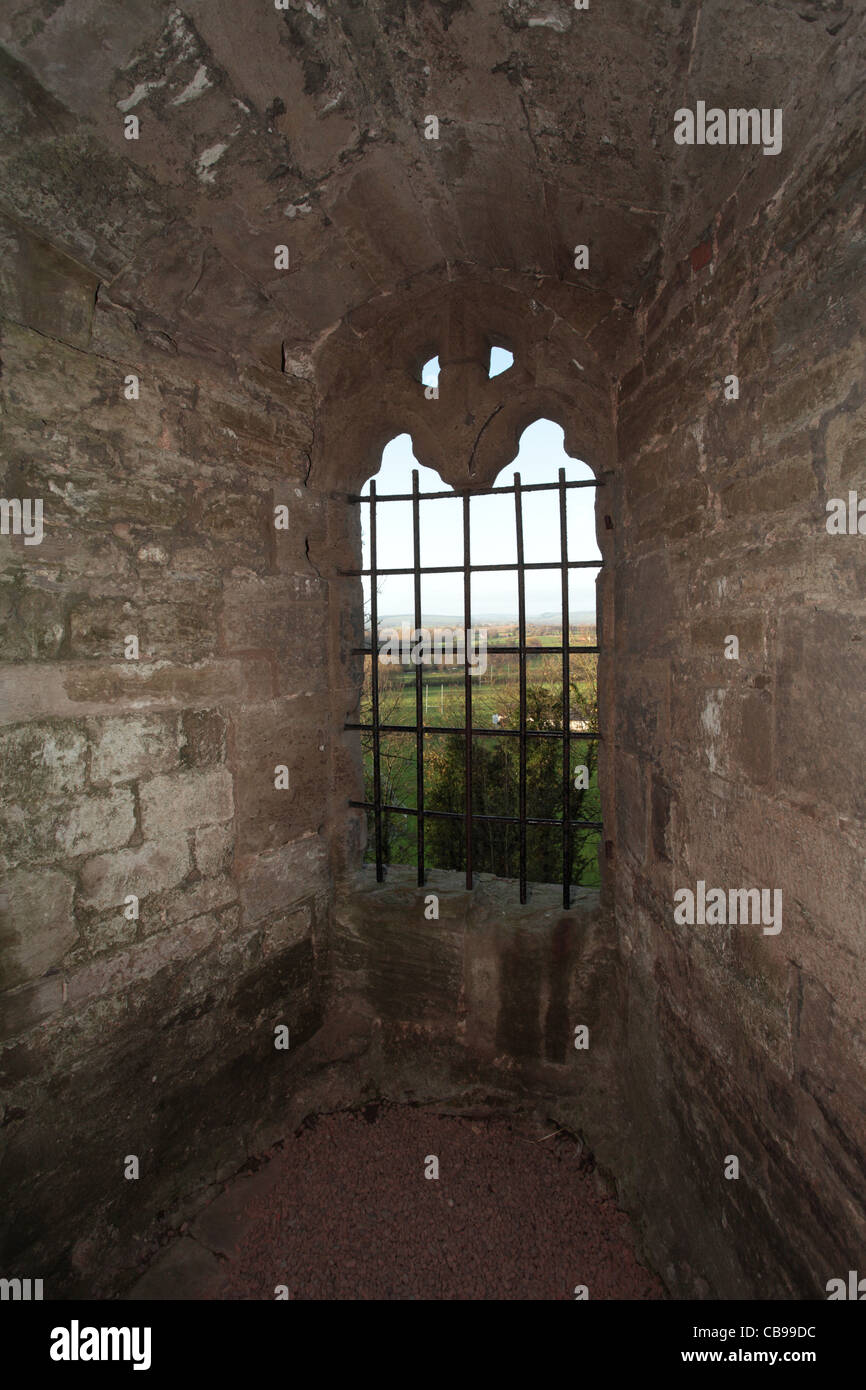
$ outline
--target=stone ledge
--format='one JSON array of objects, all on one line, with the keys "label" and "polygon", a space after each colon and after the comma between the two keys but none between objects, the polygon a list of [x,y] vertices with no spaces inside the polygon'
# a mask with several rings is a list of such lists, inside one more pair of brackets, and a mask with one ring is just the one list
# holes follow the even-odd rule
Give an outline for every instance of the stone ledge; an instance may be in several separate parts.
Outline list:
[{"label": "stone ledge", "polygon": [[116,714],[120,710],[133,712],[194,708],[208,709],[218,705],[232,705],[250,701],[268,701],[272,695],[272,681],[269,663],[262,659],[208,659],[188,666],[166,662],[143,663],[125,662],[106,664],[97,662],[8,664],[0,667],[0,724],[17,724],[41,718],[67,718],[78,715]]}]

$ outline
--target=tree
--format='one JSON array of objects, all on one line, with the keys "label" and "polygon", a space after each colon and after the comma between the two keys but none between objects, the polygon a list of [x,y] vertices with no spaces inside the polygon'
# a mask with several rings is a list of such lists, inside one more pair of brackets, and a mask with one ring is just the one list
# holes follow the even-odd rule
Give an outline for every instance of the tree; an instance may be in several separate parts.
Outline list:
[{"label": "tree", "polygon": [[[473,814],[477,816],[516,816],[519,809],[519,738],[478,737],[473,740]],[[532,738],[527,739],[526,777],[527,817],[561,820],[563,811],[562,744],[560,739]],[[431,754],[425,761],[428,791],[427,805],[462,814],[464,810],[465,744],[463,735],[451,735],[440,752]],[[519,826],[479,820],[473,826],[473,868],[503,877],[519,876]],[[569,808],[572,821],[600,819],[600,805],[597,781],[597,740],[579,738],[579,734],[570,740]],[[562,839],[552,827],[528,827],[527,832],[527,878],[536,882],[558,882],[562,874]],[[465,830],[463,821],[434,819],[427,822],[428,862],[444,868],[465,869]],[[594,655],[576,659],[580,665],[569,687],[573,720],[585,723],[587,733],[597,731],[597,686]],[[535,732],[562,730],[561,685],[529,685],[526,696],[527,728]],[[597,832],[573,832],[572,882],[598,883],[596,855]],[[503,728],[519,728],[519,701],[510,702]],[[575,788],[574,770],[579,766],[587,767],[587,777]]]}]

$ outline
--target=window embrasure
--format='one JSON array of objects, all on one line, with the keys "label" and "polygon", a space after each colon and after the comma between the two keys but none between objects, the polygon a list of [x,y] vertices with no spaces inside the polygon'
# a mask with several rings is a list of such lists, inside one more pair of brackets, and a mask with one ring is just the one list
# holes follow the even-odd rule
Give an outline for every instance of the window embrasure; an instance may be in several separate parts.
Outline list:
[{"label": "window embrasure", "polygon": [[[602,564],[595,538],[594,489],[601,485],[585,465],[563,454],[559,427],[540,420],[522,435],[517,472],[504,470],[493,486],[454,493],[433,470],[414,468],[409,436],[400,436],[386,448],[380,473],[349,503],[362,507],[363,558],[361,571],[365,594],[365,674],[358,721],[345,726],[362,734],[366,799],[349,803],[368,812],[368,849],[381,882],[386,864],[416,863],[420,886],[429,867],[464,870],[468,888],[479,871],[519,880],[520,902],[526,902],[528,882],[562,882],[564,906],[570,906],[572,884],[598,885],[597,849],[602,829],[597,773],[598,730],[597,655],[594,580]],[[554,481],[549,458],[557,450],[564,460]]]}]

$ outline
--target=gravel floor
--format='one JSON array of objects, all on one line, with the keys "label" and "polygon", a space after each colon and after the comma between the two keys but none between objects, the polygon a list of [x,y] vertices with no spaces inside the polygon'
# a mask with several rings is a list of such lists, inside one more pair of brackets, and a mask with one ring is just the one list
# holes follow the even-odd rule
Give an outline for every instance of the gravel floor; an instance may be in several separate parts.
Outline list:
[{"label": "gravel floor", "polygon": [[[659,1280],[636,1262],[629,1220],[603,1191],[577,1141],[521,1120],[468,1120],[411,1107],[369,1106],[366,1111],[325,1115],[298,1131],[252,1179],[237,1178],[226,1195],[233,1209],[229,1237],[221,1242],[222,1275],[216,1298],[274,1300],[276,1285],[287,1285],[290,1299],[574,1299],[576,1285],[586,1285],[590,1299],[653,1299],[665,1297]],[[424,1177],[430,1155],[438,1157],[439,1179]]]}]

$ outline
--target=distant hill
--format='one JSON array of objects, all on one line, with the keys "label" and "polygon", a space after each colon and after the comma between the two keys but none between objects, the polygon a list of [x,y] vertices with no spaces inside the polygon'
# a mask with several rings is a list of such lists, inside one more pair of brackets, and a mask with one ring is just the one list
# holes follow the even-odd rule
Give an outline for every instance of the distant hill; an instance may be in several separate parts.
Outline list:
[{"label": "distant hill", "polygon": [[[596,620],[596,612],[584,611],[579,611],[568,614],[571,625],[578,624],[595,626]],[[559,625],[561,621],[561,612],[548,612],[534,615],[527,615],[527,621],[539,624],[546,623]]]},{"label": "distant hill", "polygon": [[[445,614],[424,614],[424,621],[427,626],[460,627],[463,622],[463,615]],[[474,625],[515,623],[519,620],[515,613],[488,613],[473,616]],[[527,614],[526,623],[540,625],[561,625],[561,612],[547,612],[539,614]],[[379,614],[379,626],[399,627],[404,623],[414,626],[414,614],[383,615]],[[583,625],[596,626],[596,613],[588,611],[578,611],[569,614],[571,625]]]}]

